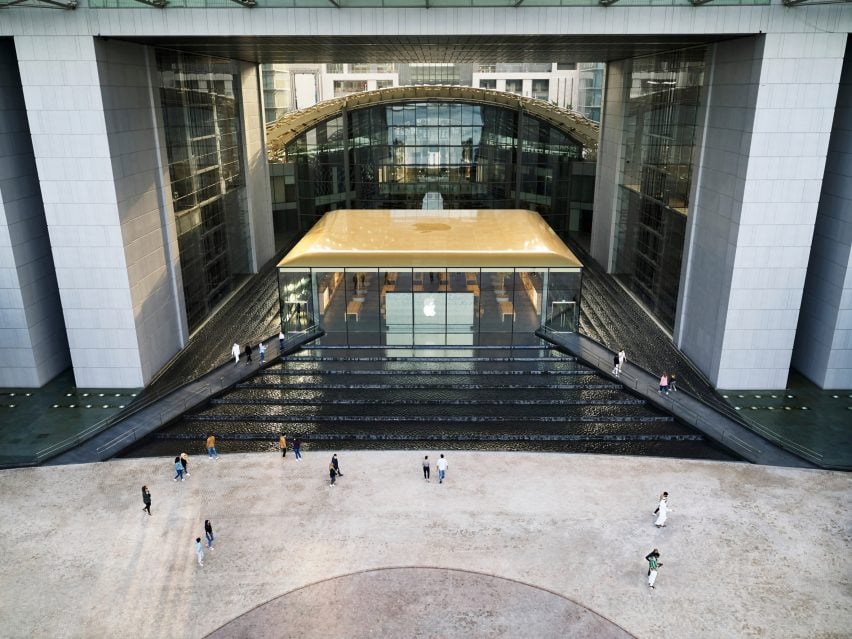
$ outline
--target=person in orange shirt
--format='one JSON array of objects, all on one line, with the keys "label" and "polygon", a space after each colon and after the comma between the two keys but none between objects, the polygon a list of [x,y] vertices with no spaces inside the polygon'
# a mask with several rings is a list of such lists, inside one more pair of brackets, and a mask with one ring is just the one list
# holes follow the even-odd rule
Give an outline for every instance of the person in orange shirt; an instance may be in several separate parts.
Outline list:
[{"label": "person in orange shirt", "polygon": [[216,441],[216,437],[212,434],[208,436],[206,442],[206,446],[209,458],[218,459],[218,454],[215,447]]}]

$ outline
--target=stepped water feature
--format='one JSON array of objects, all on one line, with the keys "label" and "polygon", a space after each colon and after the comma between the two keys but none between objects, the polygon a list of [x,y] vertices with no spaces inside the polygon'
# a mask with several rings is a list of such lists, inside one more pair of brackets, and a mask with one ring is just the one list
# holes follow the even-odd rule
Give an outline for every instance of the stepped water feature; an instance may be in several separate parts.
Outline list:
[{"label": "stepped water feature", "polygon": [[315,344],[271,365],[208,404],[148,437],[126,454],[130,456],[173,455],[178,449],[202,454],[207,433],[217,434],[220,452],[275,451],[279,432],[302,438],[304,450],[366,448],[531,450],[644,455],[714,459],[734,458],[694,430],[625,391],[621,385],[546,345],[456,348],[367,347],[349,348]]}]

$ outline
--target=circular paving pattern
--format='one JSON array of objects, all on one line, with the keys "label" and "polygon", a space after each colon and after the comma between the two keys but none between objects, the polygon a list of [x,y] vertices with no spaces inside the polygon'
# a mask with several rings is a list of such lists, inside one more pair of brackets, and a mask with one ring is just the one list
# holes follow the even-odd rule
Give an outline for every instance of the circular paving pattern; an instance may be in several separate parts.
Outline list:
[{"label": "circular paving pattern", "polygon": [[571,638],[630,639],[634,636],[609,620],[566,598],[549,591],[516,581],[479,573],[439,568],[408,567],[373,570],[337,577],[303,587],[276,598],[249,611],[208,635],[210,639],[303,637],[355,638],[366,637],[446,638],[497,637]]}]

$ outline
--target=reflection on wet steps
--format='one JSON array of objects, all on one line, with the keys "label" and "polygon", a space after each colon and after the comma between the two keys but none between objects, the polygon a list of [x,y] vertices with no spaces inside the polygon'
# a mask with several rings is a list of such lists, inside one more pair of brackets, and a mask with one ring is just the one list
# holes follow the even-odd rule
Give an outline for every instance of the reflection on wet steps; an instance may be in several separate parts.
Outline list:
[{"label": "reflection on wet steps", "polygon": [[416,449],[453,448],[515,450],[545,450],[731,459],[726,453],[706,441],[700,434],[630,394],[614,382],[558,352],[543,346],[453,349],[371,348],[342,348],[314,345],[255,374],[251,379],[145,440],[128,455],[172,455],[178,448],[202,454],[207,433],[217,434],[220,452],[275,451],[279,432],[304,439],[303,448],[401,448]]}]

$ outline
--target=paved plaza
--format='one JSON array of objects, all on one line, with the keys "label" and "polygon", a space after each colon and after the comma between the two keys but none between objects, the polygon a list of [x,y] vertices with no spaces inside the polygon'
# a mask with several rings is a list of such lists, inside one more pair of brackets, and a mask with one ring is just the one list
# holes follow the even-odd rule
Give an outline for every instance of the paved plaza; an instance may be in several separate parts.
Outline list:
[{"label": "paved plaza", "polygon": [[[190,479],[174,483],[172,459],[117,460],[104,463],[0,471],[0,615],[3,637],[236,637],[713,637],[847,638],[852,624],[852,475],[730,463],[581,455],[469,452],[447,452],[449,467],[445,484],[422,480],[419,452],[340,451],[342,477],[330,488],[327,452],[306,451],[302,462],[272,454],[222,455],[218,462],[197,456],[190,459]],[[192,543],[210,518],[217,540],[199,568]],[[645,555],[656,546],[662,555],[656,591],[647,588]],[[670,492],[669,526],[656,529],[652,512],[663,489]],[[148,484],[153,500],[151,518],[142,511],[141,485]]]}]

